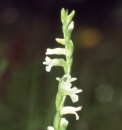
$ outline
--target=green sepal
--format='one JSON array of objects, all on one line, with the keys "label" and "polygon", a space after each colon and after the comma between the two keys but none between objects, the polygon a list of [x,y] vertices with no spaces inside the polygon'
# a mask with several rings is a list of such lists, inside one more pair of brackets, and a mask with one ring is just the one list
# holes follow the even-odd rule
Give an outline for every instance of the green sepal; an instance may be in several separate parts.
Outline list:
[{"label": "green sepal", "polygon": [[70,39],[67,43],[67,51],[68,49],[67,56],[68,58],[72,57],[73,52],[74,48],[74,46],[72,40]]},{"label": "green sepal", "polygon": [[[64,38],[65,40],[67,29],[67,27],[65,23],[62,25],[63,36],[64,34]],[[65,42],[65,44],[66,44],[66,43]]]},{"label": "green sepal", "polygon": [[67,18],[68,14],[68,10],[64,11],[66,10],[63,8],[61,10],[61,20],[62,24],[64,24]]},{"label": "green sepal", "polygon": [[70,74],[71,72],[71,68],[73,60],[73,58],[71,58],[67,61],[66,74]]},{"label": "green sepal", "polygon": [[62,24],[63,24],[66,18],[66,16],[65,9],[63,7],[61,10],[61,20]]},{"label": "green sepal", "polygon": [[57,64],[54,65],[56,66],[60,66],[64,68],[66,66],[66,62],[63,58],[59,58]]},{"label": "green sepal", "polygon": [[68,16],[66,20],[67,25],[69,25],[69,24],[72,20],[74,16],[75,12],[74,9]]},{"label": "green sepal", "polygon": [[65,62],[66,62],[63,58],[59,58],[59,66],[65,66]]},{"label": "green sepal", "polygon": [[65,70],[66,74],[70,74],[71,70],[71,68],[73,60],[72,56],[73,54],[74,46],[72,40],[71,39],[67,42],[66,46],[67,54],[66,53],[66,58],[67,64],[66,62]]},{"label": "green sepal", "polygon": [[68,16],[68,9],[66,9],[66,19]]},{"label": "green sepal", "polygon": [[59,112],[57,112],[54,118],[54,125],[53,123],[54,130],[59,130],[60,125],[61,117]]},{"label": "green sepal", "polygon": [[[69,41],[73,30],[73,28],[69,28],[68,26],[66,36],[66,41]],[[72,23],[74,24],[73,20]],[[70,24],[71,24],[71,23],[70,22]]]},{"label": "green sepal", "polygon": [[62,95],[58,92],[56,96],[56,110],[58,111],[60,107],[63,97],[64,96],[60,96]]},{"label": "green sepal", "polygon": [[65,45],[65,40],[64,39],[56,38],[55,40],[59,43],[63,45]]}]

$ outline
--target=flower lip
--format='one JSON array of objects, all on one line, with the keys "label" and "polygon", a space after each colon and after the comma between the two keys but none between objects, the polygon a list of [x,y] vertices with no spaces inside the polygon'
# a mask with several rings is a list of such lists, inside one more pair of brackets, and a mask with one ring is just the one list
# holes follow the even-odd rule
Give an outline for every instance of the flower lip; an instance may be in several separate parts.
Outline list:
[{"label": "flower lip", "polygon": [[43,64],[48,65],[51,60],[47,55],[45,59],[46,62],[43,62]]},{"label": "flower lip", "polygon": [[51,59],[47,56],[46,55],[45,61],[42,63],[48,66],[46,66],[46,71],[49,72],[50,72],[51,69],[53,65],[52,66]]}]

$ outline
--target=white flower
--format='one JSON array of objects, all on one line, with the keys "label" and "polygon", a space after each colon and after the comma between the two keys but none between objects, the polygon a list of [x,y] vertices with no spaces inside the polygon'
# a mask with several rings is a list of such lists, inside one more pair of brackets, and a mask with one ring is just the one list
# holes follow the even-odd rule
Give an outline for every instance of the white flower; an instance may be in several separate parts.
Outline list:
[{"label": "white flower", "polygon": [[60,126],[59,130],[65,130],[68,124],[68,122],[65,118],[61,118],[60,125]]},{"label": "white flower", "polygon": [[53,130],[55,129],[51,126],[49,126],[48,125],[47,130]]},{"label": "white flower", "polygon": [[62,95],[69,95],[71,98],[73,103],[77,102],[79,98],[78,95],[75,94],[79,93],[83,91],[81,89],[77,89],[77,87],[75,87],[71,88],[72,84],[70,82],[74,81],[77,79],[75,78],[71,78],[71,76],[67,74],[68,75],[64,75],[62,79],[59,78],[55,78],[60,81],[61,81],[61,85],[60,92]]},{"label": "white flower", "polygon": [[45,58],[45,60],[47,61],[42,63],[49,66],[46,66],[46,71],[49,72],[50,72],[51,68],[53,65],[52,60],[48,57]]},{"label": "white flower", "polygon": [[73,107],[69,106],[67,107],[63,107],[61,110],[61,115],[68,114],[75,114],[76,116],[76,120],[80,119],[79,118],[78,114],[75,112],[81,110],[82,107],[81,106],[79,107]]},{"label": "white flower", "polygon": [[[66,89],[63,90],[65,94],[65,95],[69,95],[71,98],[73,103],[77,102],[79,99],[78,95],[75,94],[78,93],[82,92],[82,90],[81,89],[77,89],[77,87],[72,87],[74,88],[69,88],[69,90],[64,90]],[[69,87],[70,87],[70,86],[69,85]]]},{"label": "white flower", "polygon": [[64,118],[61,118],[60,126],[67,126],[68,125],[68,121]]},{"label": "white flower", "polygon": [[52,49],[48,48],[46,52],[46,55],[58,54],[61,55],[66,55],[66,49],[64,48],[58,48]]},{"label": "white flower", "polygon": [[63,66],[65,63],[64,59],[51,59],[47,56],[46,55],[45,62],[42,63],[48,66],[46,66],[46,71],[49,72],[50,72],[50,71],[53,65],[54,66]]}]

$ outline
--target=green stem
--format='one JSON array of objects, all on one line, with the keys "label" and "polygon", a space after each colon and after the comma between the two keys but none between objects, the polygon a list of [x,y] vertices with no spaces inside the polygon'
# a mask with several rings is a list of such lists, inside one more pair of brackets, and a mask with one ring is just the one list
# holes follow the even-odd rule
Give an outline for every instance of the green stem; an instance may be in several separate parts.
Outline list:
[{"label": "green stem", "polygon": [[61,110],[61,109],[64,105],[66,98],[66,96],[63,96],[63,97],[59,110]]},{"label": "green stem", "polygon": [[[72,28],[71,30],[68,30],[68,27],[74,15],[74,14],[73,10],[72,12],[68,17],[68,10],[64,11],[66,10],[62,9],[61,14],[62,24],[63,22],[62,29],[65,42],[66,55],[66,65],[64,67],[65,74],[70,74],[71,72],[71,68],[73,59],[72,58],[73,49],[72,40],[71,42],[70,37],[72,32]],[[63,96],[59,93],[61,92],[58,92],[56,98],[56,109],[57,111],[55,116],[54,119],[53,127],[54,125],[54,130],[59,130],[60,128],[60,123],[62,116],[60,113],[60,112],[64,105],[66,98],[66,96]],[[59,82],[59,89],[60,87],[60,80]],[[68,24],[67,22],[68,20]]]}]

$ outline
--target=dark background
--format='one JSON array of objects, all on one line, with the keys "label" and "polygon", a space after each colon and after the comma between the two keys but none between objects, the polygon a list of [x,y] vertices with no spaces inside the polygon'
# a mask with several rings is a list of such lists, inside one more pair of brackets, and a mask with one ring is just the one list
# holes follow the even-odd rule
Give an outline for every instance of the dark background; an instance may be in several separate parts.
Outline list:
[{"label": "dark background", "polygon": [[65,104],[68,106],[83,106],[82,110],[78,112],[80,118],[77,122],[74,115],[68,115],[64,116],[70,121],[67,129],[74,130],[122,130],[122,1],[120,0],[0,0],[0,130],[43,130],[47,129],[47,126],[52,125],[55,112],[55,96],[57,92],[57,88],[58,82],[54,79],[57,77],[61,77],[64,73],[62,67],[53,67],[50,73],[45,71],[45,67],[42,63],[45,59],[45,53],[47,48],[62,47],[55,42],[55,38],[63,38],[61,27],[60,16],[60,11],[62,7],[69,10],[70,13],[73,10],[77,11],[74,18],[75,26],[72,36],[72,39],[75,47],[74,52],[74,60],[72,68],[72,77],[77,77],[77,81],[73,82],[73,86],[77,86],[79,89],[83,89],[83,92],[79,94],[79,102],[73,104],[68,96]]}]

